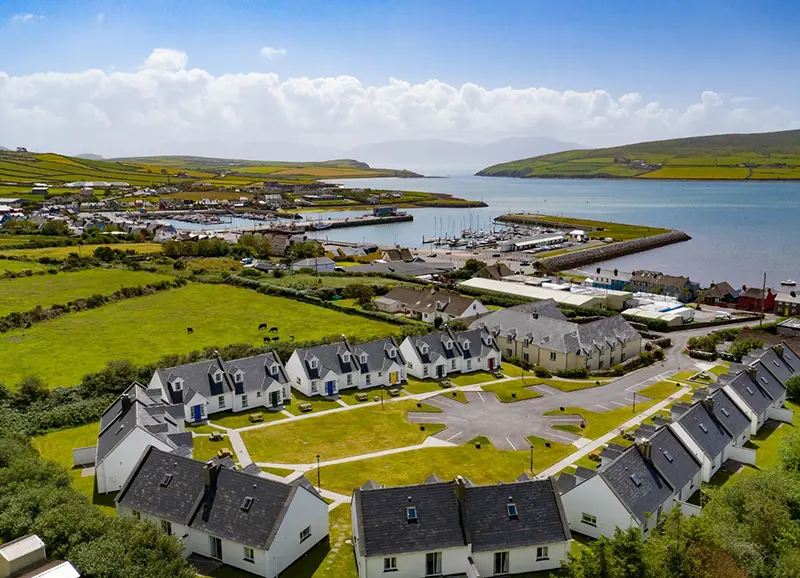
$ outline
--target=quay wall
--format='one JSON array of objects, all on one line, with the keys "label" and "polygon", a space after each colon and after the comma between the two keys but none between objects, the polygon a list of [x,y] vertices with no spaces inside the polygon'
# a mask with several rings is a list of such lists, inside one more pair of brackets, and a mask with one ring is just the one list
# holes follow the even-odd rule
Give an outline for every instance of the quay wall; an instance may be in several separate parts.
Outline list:
[{"label": "quay wall", "polygon": [[674,230],[667,233],[600,246],[537,260],[533,265],[540,270],[553,272],[576,268],[599,262],[672,244],[690,240],[691,236],[681,231]]}]

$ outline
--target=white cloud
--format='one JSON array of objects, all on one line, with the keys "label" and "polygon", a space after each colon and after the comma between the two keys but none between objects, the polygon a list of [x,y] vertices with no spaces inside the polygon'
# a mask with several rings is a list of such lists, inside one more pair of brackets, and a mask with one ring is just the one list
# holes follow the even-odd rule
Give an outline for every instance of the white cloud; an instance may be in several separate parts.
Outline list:
[{"label": "white cloud", "polygon": [[270,59],[277,56],[283,56],[287,54],[287,50],[284,48],[277,48],[273,47],[265,46],[260,51],[261,56],[267,59]]},{"label": "white cloud", "polygon": [[393,78],[382,84],[365,84],[352,76],[279,78],[276,74],[258,72],[216,75],[202,69],[186,68],[188,57],[182,50],[155,49],[138,70],[128,71],[92,69],[73,73],[47,72],[16,76],[0,71],[0,122],[5,140],[39,150],[88,151],[109,155],[172,153],[259,156],[258,147],[277,142],[344,147],[400,138],[448,138],[467,141],[487,141],[511,136],[542,135],[597,146],[710,133],[779,130],[798,126],[798,114],[775,107],[758,109],[731,102],[715,91],[704,91],[693,104],[680,108],[667,106],[636,92],[615,96],[602,89],[582,92],[541,88],[488,88],[470,82],[457,87],[434,79],[419,84]]},{"label": "white cloud", "polygon": [[11,21],[14,22],[20,22],[25,23],[33,21],[37,21],[46,20],[45,16],[37,14],[29,13],[20,13],[12,16]]},{"label": "white cloud", "polygon": [[188,56],[186,52],[174,49],[156,48],[146,60],[143,66],[146,69],[154,69],[166,71],[172,71],[184,69],[188,60]]},{"label": "white cloud", "polygon": [[95,17],[95,21],[100,24],[104,22],[106,17],[106,14],[102,12],[98,12]]}]

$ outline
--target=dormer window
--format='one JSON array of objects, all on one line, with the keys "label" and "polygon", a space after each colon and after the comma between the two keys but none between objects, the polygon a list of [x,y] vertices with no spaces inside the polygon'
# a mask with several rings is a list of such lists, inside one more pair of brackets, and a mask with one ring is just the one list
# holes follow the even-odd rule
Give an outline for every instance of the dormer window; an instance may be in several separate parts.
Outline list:
[{"label": "dormer window", "polygon": [[317,369],[318,365],[318,363],[317,359],[313,358],[309,361],[309,365],[311,369]]},{"label": "dormer window", "polygon": [[406,510],[407,516],[407,521],[410,523],[415,523],[418,521],[417,512],[416,508],[413,506],[408,506]]},{"label": "dormer window", "polygon": [[519,515],[518,514],[518,510],[517,505],[513,501],[511,497],[509,497],[509,502],[507,505],[507,511],[509,518],[514,519],[518,519]]},{"label": "dormer window", "polygon": [[348,352],[344,352],[342,355],[342,361],[345,363],[349,363],[350,361],[350,355]]},{"label": "dormer window", "polygon": [[424,343],[420,346],[420,352],[423,354],[427,354],[428,352],[428,345]]},{"label": "dormer window", "polygon": [[393,359],[396,357],[396,349],[393,347],[388,350],[388,356]]},{"label": "dormer window", "polygon": [[219,370],[214,373],[214,377],[213,378],[215,383],[219,384],[222,383],[223,379],[223,373]]},{"label": "dormer window", "polygon": [[237,371],[234,375],[234,379],[236,383],[242,383],[243,381],[244,375],[242,371]]},{"label": "dormer window", "polygon": [[366,364],[367,360],[367,355],[366,353],[362,353],[360,356],[360,363],[365,364]]},{"label": "dormer window", "polygon": [[278,365],[277,363],[273,363],[270,368],[270,373],[273,375],[277,375],[278,373]]},{"label": "dormer window", "polygon": [[176,391],[181,391],[182,389],[183,384],[184,380],[180,378],[176,378],[172,383],[173,389]]},{"label": "dormer window", "polygon": [[463,348],[468,350],[469,348],[470,350],[470,341],[466,339],[463,342]]},{"label": "dormer window", "polygon": [[446,339],[444,343],[445,348],[449,350],[452,349],[453,342],[449,339]]}]

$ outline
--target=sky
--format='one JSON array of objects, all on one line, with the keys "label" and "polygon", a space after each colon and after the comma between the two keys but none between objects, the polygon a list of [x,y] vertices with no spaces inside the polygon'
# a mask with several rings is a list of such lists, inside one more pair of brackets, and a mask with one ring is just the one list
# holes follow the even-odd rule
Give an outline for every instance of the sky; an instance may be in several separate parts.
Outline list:
[{"label": "sky", "polygon": [[726,132],[756,132],[800,128],[800,81],[796,59],[800,51],[800,3],[787,1],[677,0],[666,2],[571,0],[466,0],[186,1],[160,0],[3,0],[0,4],[0,145],[69,154],[94,153],[103,155],[190,154],[240,156],[271,143],[286,143],[288,151],[319,146],[346,148],[387,140],[436,138],[483,143],[510,137],[551,137],[588,146],[605,146],[650,140]]}]

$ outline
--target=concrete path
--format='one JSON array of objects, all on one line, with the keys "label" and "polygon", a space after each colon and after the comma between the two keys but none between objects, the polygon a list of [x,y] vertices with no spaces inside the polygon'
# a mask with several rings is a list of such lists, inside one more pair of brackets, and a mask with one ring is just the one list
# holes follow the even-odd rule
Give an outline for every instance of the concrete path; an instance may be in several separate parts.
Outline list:
[{"label": "concrete path", "polygon": [[227,431],[230,443],[236,455],[239,462],[243,467],[253,463],[248,450],[243,441],[238,431],[229,428]]}]

